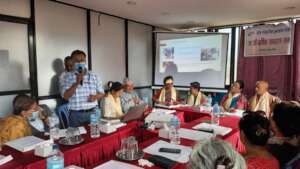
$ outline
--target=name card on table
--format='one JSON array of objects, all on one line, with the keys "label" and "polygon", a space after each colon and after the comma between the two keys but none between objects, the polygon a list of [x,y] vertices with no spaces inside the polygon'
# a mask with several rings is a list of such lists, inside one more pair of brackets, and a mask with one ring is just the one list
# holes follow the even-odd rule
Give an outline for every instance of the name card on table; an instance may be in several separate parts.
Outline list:
[{"label": "name card on table", "polygon": [[213,130],[213,132],[214,134],[224,136],[231,132],[232,130],[231,128],[220,126],[212,124],[206,123],[201,123],[193,127],[193,129],[198,130],[204,130],[202,131],[209,130]]},{"label": "name card on table", "polygon": [[213,137],[214,136],[213,133],[206,132],[202,131],[198,131],[190,129],[181,128],[178,130],[180,138],[182,138],[190,140],[199,141],[203,140],[207,140]]}]

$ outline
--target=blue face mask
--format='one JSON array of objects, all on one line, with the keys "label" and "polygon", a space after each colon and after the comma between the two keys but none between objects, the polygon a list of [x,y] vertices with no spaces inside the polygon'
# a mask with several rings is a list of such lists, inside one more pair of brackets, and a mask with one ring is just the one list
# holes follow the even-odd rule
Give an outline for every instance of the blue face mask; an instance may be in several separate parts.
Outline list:
[{"label": "blue face mask", "polygon": [[33,121],[37,119],[38,118],[39,112],[37,111],[33,112],[32,113],[31,115],[28,119],[31,121]]},{"label": "blue face mask", "polygon": [[86,65],[85,62],[81,62],[79,63],[75,63],[75,67],[74,65],[76,71],[80,73],[84,71],[86,69]]}]

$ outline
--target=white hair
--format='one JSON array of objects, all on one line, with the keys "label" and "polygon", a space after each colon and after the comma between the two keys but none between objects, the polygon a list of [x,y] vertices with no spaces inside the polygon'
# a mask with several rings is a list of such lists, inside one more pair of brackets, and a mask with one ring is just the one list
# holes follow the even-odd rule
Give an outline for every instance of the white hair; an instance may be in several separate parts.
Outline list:
[{"label": "white hair", "polygon": [[133,81],[126,77],[126,78],[123,79],[123,83],[124,85],[129,84],[133,84]]},{"label": "white hair", "polygon": [[237,152],[236,152],[230,144],[222,140],[218,139],[212,139],[202,143],[198,143],[194,148],[192,153],[191,156],[188,168],[191,169],[217,169],[218,165],[222,165],[226,168],[223,169],[247,169],[245,161],[243,157]]}]

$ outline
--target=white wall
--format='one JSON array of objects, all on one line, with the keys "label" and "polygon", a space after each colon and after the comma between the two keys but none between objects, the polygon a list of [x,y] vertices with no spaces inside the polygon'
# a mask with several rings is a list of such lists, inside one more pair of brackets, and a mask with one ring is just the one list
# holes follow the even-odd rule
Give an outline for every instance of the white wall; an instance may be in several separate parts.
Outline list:
[{"label": "white wall", "polygon": [[16,16],[29,18],[30,16],[30,0],[0,0],[0,14],[2,14]]},{"label": "white wall", "polygon": [[136,86],[147,86],[152,85],[152,28],[153,27],[133,22],[129,22],[128,25],[128,48],[129,52],[128,61],[128,68],[129,78],[133,80]]},{"label": "white wall", "polygon": [[59,74],[63,71],[63,60],[65,57],[70,55],[73,50],[78,49],[82,50],[86,52],[87,50],[87,37],[86,14],[85,10],[74,7],[64,5],[53,2],[46,0],[36,0],[36,49],[37,53],[38,85],[38,90],[39,96],[42,96],[54,94],[58,94],[58,82],[57,82]]},{"label": "white wall", "polygon": [[27,25],[7,22],[0,22],[0,80],[0,91],[6,91],[30,89],[29,78],[30,77],[29,72],[28,40],[27,33]]},{"label": "white wall", "polygon": [[121,81],[125,76],[125,30],[124,28],[125,24],[124,20],[118,18],[105,15],[100,15],[100,19],[98,13],[92,12],[91,15],[91,41],[92,69],[95,73],[99,75],[103,82],[104,83],[111,80],[114,81]]}]

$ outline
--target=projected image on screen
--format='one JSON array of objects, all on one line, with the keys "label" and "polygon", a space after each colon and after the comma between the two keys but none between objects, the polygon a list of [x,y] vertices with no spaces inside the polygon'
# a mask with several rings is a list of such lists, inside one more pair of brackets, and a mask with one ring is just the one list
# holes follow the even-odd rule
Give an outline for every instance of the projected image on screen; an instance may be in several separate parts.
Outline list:
[{"label": "projected image on screen", "polygon": [[228,34],[187,34],[165,33],[156,33],[156,56],[155,79],[155,84],[161,85],[163,77],[167,75],[172,75],[175,79],[175,85],[184,86],[188,86],[191,81],[199,81],[202,86],[214,88],[224,88],[226,59],[228,38]]}]

